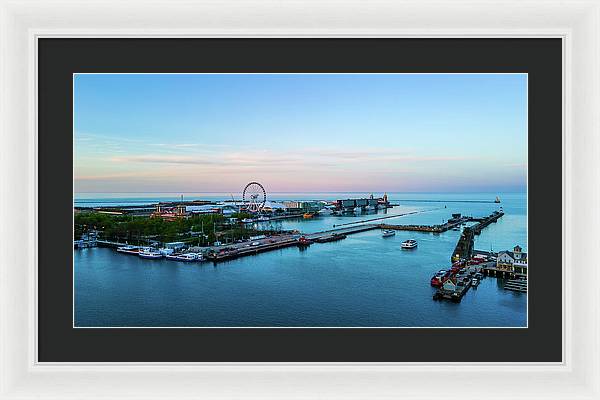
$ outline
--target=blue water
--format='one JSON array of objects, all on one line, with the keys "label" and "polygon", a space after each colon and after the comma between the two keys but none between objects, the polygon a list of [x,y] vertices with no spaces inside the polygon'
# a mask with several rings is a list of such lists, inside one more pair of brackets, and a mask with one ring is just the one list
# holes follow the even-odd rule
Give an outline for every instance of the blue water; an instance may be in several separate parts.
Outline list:
[{"label": "blue water", "polygon": [[[432,301],[434,290],[428,285],[432,273],[447,266],[460,232],[452,230],[442,234],[399,232],[392,238],[383,238],[378,230],[351,235],[339,242],[315,244],[304,250],[294,247],[242,258],[214,265],[210,263],[194,264],[145,260],[103,248],[75,250],[75,326],[238,326],[381,327],[524,327],[527,323],[527,295],[503,290],[503,281],[495,278],[485,278],[477,289],[469,290],[460,304]],[[400,206],[376,214],[342,217],[322,217],[311,220],[284,220],[276,224],[284,229],[298,229],[304,232],[321,231],[343,223],[414,211],[423,211],[417,214],[383,220],[390,223],[436,224],[448,219],[454,211],[465,215],[484,216],[499,208],[499,204],[470,202],[477,200],[493,200],[496,194],[389,194],[391,202]],[[476,249],[510,250],[516,243],[527,249],[526,198],[525,194],[500,194],[505,216],[487,228],[476,239]],[[313,194],[282,194],[280,198],[333,199],[357,195]],[[409,238],[418,239],[419,247],[412,251],[400,250],[400,242]],[[153,202],[161,196],[121,197],[127,201]],[[103,197],[114,201],[116,195]],[[98,200],[90,196],[88,202]],[[209,198],[199,193],[198,198]]]}]

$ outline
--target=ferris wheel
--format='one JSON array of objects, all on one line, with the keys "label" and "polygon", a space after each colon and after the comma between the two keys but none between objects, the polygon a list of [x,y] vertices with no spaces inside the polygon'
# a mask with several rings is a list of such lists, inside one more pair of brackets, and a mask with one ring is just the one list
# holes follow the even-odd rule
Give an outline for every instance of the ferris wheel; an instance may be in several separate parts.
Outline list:
[{"label": "ferris wheel", "polygon": [[242,197],[244,205],[247,211],[254,213],[260,212],[264,206],[266,201],[266,192],[264,188],[260,183],[256,182],[250,182],[244,188]]}]

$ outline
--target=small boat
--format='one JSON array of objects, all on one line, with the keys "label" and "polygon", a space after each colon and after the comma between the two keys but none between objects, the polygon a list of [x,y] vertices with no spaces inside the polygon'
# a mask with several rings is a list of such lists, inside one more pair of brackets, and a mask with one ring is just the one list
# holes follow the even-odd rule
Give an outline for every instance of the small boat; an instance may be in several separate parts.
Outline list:
[{"label": "small boat", "polygon": [[417,241],[412,239],[408,239],[410,240],[403,241],[401,244],[401,248],[405,249],[409,249],[416,248],[417,246]]},{"label": "small boat", "polygon": [[162,254],[157,250],[153,249],[149,247],[145,247],[140,250],[138,254],[141,258],[150,259],[159,259],[163,258],[163,254]]},{"label": "small boat", "polygon": [[190,262],[198,260],[198,255],[195,253],[183,253],[181,254],[171,254],[166,256],[166,259],[174,261]]},{"label": "small boat", "polygon": [[390,237],[395,235],[396,234],[395,230],[384,230],[382,233],[382,237]]},{"label": "small boat", "polygon": [[355,207],[353,210],[354,213],[360,213],[362,212],[362,208],[360,207]]},{"label": "small boat", "polygon": [[254,221],[254,220],[249,218],[245,218],[241,220],[241,222],[246,223],[253,223]]},{"label": "small boat", "polygon": [[117,252],[128,254],[133,254],[137,255],[139,252],[139,250],[137,246],[127,245],[125,246],[124,246],[117,248]]},{"label": "small boat", "polygon": [[264,216],[259,216],[261,217],[258,217],[257,221],[267,221],[271,220],[269,218]]},{"label": "small boat", "polygon": [[330,215],[334,212],[329,208],[324,208],[320,210],[317,212],[321,215]]},{"label": "small boat", "polygon": [[498,196],[496,196],[494,203],[500,203],[501,202]]},{"label": "small boat", "polygon": [[312,213],[305,213],[304,215],[303,213],[303,218],[305,219],[309,219],[314,217],[314,214]]},{"label": "small boat", "polygon": [[461,229],[457,226],[456,226],[451,229],[454,231],[458,231]]},{"label": "small boat", "polygon": [[472,278],[471,283],[471,284],[473,287],[477,287],[478,286],[480,282],[479,283],[479,279],[475,278]]}]

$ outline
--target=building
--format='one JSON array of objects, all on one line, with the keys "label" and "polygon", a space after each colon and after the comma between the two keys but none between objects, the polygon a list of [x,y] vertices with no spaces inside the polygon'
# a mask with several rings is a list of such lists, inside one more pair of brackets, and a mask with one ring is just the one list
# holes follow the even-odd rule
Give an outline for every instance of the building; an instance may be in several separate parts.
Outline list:
[{"label": "building", "polygon": [[186,243],[184,242],[167,242],[169,243],[164,243],[164,245],[163,247],[167,249],[171,249],[175,251],[180,250],[186,247]]},{"label": "building", "polygon": [[302,211],[302,209],[301,202],[295,201],[285,201],[282,203],[285,208],[286,208],[288,212],[298,212]]},{"label": "building", "polygon": [[[281,204],[286,208],[288,212],[312,212],[317,211],[321,208],[319,201],[285,201]],[[272,204],[270,208],[273,208]]]},{"label": "building", "polygon": [[528,264],[527,259],[527,253],[522,251],[522,248],[517,244],[513,249],[513,251],[502,251],[498,253],[496,265],[497,270],[509,272],[522,275],[527,275]]},{"label": "building", "polygon": [[457,288],[457,278],[456,276],[452,276],[449,278],[443,283],[442,288],[443,290],[450,291],[455,291]]},{"label": "building", "polygon": [[266,201],[261,211],[268,212],[266,213],[271,212],[271,213],[276,212],[281,212],[285,211],[286,207],[283,203],[281,203],[273,201]]},{"label": "building", "polygon": [[165,207],[161,204],[157,204],[155,211],[151,213],[150,218],[161,218],[165,220],[175,220],[179,218],[183,218],[186,217],[186,207],[183,205],[178,205],[175,207]]}]

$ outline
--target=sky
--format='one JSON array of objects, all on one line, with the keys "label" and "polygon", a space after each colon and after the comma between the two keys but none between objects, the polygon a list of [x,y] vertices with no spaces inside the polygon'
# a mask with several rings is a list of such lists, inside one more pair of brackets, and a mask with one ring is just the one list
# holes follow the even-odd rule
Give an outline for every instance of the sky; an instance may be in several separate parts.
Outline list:
[{"label": "sky", "polygon": [[269,192],[520,192],[526,191],[527,161],[527,75],[523,74],[75,74],[74,79],[74,174],[76,193],[161,192],[239,192],[249,181],[260,181]]}]

